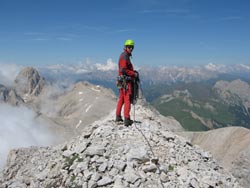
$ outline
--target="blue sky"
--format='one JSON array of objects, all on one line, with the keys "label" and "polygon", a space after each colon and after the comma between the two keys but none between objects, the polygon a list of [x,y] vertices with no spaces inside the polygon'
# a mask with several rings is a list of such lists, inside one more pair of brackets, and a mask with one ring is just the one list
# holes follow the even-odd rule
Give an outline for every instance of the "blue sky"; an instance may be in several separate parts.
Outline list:
[{"label": "blue sky", "polygon": [[23,65],[44,65],[61,63],[70,64],[89,59],[95,63],[105,63],[110,57],[115,63],[123,49],[123,44],[126,39],[133,39],[135,43],[133,62],[139,66],[148,65],[185,66],[204,65],[209,63],[222,64],[250,64],[250,1],[246,0],[120,0],[0,0],[0,63],[11,63]]}]

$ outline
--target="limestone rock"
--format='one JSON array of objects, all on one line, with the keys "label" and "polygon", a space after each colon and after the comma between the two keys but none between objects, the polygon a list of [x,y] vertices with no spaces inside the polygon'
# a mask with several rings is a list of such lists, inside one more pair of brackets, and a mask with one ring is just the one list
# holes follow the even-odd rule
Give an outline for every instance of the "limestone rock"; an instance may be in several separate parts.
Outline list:
[{"label": "limestone rock", "polygon": [[[237,181],[232,175],[220,168],[215,160],[206,152],[197,146],[192,146],[183,138],[166,129],[164,125],[160,126],[152,120],[143,122],[130,127],[120,127],[108,120],[94,122],[91,126],[95,127],[89,136],[85,138],[85,133],[64,144],[56,146],[44,148],[31,148],[12,150],[9,156],[7,164],[5,168],[0,174],[0,184],[3,188],[12,187],[16,187],[27,188],[31,186],[38,188],[51,187],[105,187],[109,188],[114,187],[118,188],[121,187],[157,188],[168,187],[213,187],[236,188],[241,187]],[[80,144],[85,149],[79,150]],[[136,148],[140,154],[136,153]]]},{"label": "limestone rock", "polygon": [[23,104],[24,102],[22,98],[16,94],[16,93],[13,89],[9,88],[6,87],[0,84],[0,103],[2,102],[12,104],[10,105],[16,106],[20,104]]},{"label": "limestone rock", "polygon": [[[189,139],[193,144],[197,144],[205,150],[210,152],[219,163],[223,167],[227,170],[231,172],[234,176],[238,178],[242,186],[248,187],[250,180],[250,167],[249,169],[250,163],[250,130],[242,127],[228,127],[226,128],[222,128],[205,132],[186,132],[178,133]],[[202,156],[203,156],[204,160],[211,157],[207,152],[203,152]],[[198,165],[192,162],[188,164],[192,166]]]},{"label": "limestone rock", "polygon": [[22,97],[24,101],[28,101],[34,96],[38,96],[41,92],[45,84],[45,79],[42,77],[40,75],[38,71],[32,67],[26,67],[19,73],[15,80],[15,89],[18,95],[19,95]]}]

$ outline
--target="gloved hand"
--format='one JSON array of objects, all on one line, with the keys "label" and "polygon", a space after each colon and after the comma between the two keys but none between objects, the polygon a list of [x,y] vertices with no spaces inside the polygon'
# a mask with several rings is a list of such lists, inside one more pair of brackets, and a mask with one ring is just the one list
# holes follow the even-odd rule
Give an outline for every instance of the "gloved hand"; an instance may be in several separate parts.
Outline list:
[{"label": "gloved hand", "polygon": [[137,78],[138,78],[139,74],[137,71],[134,71],[134,77]]}]

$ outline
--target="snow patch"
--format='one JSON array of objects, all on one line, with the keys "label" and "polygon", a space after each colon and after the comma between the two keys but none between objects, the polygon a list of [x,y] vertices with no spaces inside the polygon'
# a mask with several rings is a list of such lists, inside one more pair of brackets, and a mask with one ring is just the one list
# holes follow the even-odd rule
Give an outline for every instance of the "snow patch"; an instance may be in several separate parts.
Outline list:
[{"label": "snow patch", "polygon": [[100,90],[99,89],[91,88],[91,90],[98,92],[100,92]]},{"label": "snow patch", "polygon": [[82,122],[82,120],[79,120],[78,125],[77,123],[76,128],[78,128]]},{"label": "snow patch", "polygon": [[86,112],[88,112],[92,106],[93,105],[89,105],[85,111]]}]

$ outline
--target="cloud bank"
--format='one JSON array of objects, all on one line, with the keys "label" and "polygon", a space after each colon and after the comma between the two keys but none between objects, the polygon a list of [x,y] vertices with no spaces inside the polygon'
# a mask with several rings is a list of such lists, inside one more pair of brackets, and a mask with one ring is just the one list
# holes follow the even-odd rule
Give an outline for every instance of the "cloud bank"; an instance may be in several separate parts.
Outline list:
[{"label": "cloud bank", "polygon": [[95,65],[97,69],[97,70],[106,71],[113,70],[117,70],[118,68],[118,67],[117,63],[114,63],[111,58],[109,59],[108,59],[106,64],[95,64]]},{"label": "cloud bank", "polygon": [[11,86],[13,84],[16,77],[22,68],[23,67],[13,64],[1,64],[0,62],[0,84],[2,84],[6,86]]},{"label": "cloud bank", "polygon": [[35,119],[36,115],[33,111],[25,107],[14,107],[7,104],[0,103],[0,169],[4,167],[7,157],[9,151],[14,148],[34,146],[48,146],[55,143],[56,139],[45,127],[43,123]]}]

